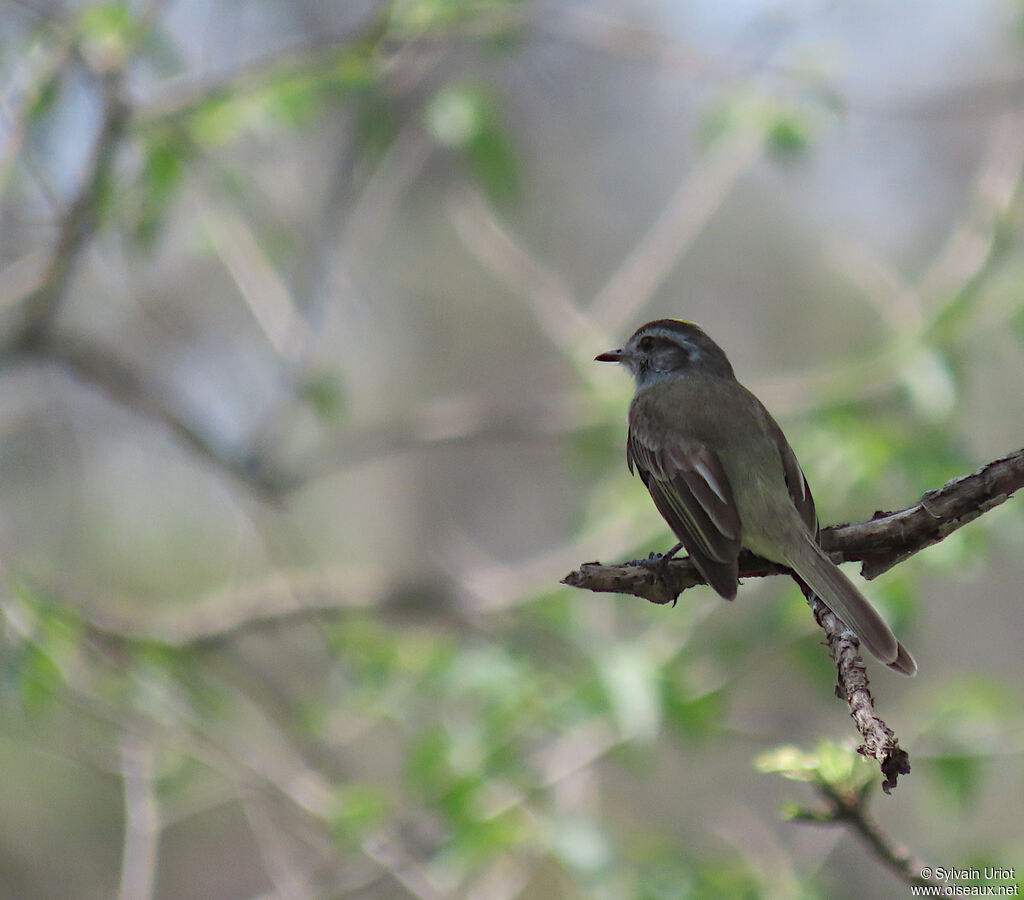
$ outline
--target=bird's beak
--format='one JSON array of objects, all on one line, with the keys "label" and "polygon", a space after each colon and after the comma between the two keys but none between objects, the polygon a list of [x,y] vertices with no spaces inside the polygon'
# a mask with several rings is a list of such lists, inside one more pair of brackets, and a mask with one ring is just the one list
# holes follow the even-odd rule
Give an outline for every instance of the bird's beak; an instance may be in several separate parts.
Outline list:
[{"label": "bird's beak", "polygon": [[622,349],[616,349],[602,353],[595,357],[595,361],[616,362],[623,362],[627,355]]}]

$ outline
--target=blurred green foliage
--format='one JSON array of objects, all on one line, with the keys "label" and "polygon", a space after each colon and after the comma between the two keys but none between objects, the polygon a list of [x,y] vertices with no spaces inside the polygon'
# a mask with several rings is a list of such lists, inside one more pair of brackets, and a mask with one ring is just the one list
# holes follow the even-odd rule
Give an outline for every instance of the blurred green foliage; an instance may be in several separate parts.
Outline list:
[{"label": "blurred green foliage", "polygon": [[[725,847],[711,827],[677,812],[696,793],[714,813],[731,814],[734,786],[759,773],[846,793],[865,793],[879,775],[842,741],[851,732],[840,704],[822,718],[814,751],[792,744],[766,751],[789,718],[831,691],[831,669],[793,589],[771,607],[757,605],[757,586],[730,609],[696,591],[674,608],[645,608],[635,598],[588,597],[555,586],[561,571],[480,613],[466,584],[445,609],[402,609],[386,604],[310,613],[292,632],[286,616],[196,638],[177,634],[151,609],[137,630],[90,623],[90,605],[73,586],[47,593],[12,571],[3,608],[2,712],[23,730],[48,717],[56,732],[89,723],[101,736],[80,753],[117,772],[117,742],[126,732],[158,746],[154,782],[168,820],[187,832],[213,783],[248,815],[253,794],[310,820],[327,835],[343,869],[365,865],[379,845],[408,848],[391,872],[422,868],[454,898],[507,869],[529,871],[523,891],[612,900],[831,895],[827,857],[812,869],[774,876],[749,847]],[[456,39],[482,55],[512,51],[527,25],[531,5],[515,0],[394,0],[353,37],[302,55],[247,65],[233,78],[192,85],[134,108],[103,225],[107,233],[127,236],[144,259],[157,256],[188,190],[212,191],[242,219],[269,196],[246,167],[255,147],[341,121],[350,137],[352,181],[363,189],[406,132],[414,132],[500,211],[516,210],[527,178],[500,87],[453,66],[430,69],[430,78],[396,77],[402,58]],[[962,362],[972,337],[996,325],[1024,341],[1019,200],[994,224],[983,265],[954,291],[933,299],[916,324],[884,330],[862,358],[835,360],[836,376],[809,390],[788,428],[822,509],[856,509],[867,518],[878,504],[903,505],[976,465],[977,448],[963,422],[968,375]],[[938,658],[912,706],[893,705],[910,729],[914,769],[937,813],[952,817],[973,812],[999,755],[1020,762],[1024,712],[1019,686],[945,675]],[[606,530],[622,535],[621,558],[667,548],[669,535],[624,465],[621,422],[629,387],[571,384],[559,446],[578,501],[565,517],[579,547]],[[758,86],[724,90],[705,106],[700,131],[706,156],[735,134],[756,134],[774,165],[806,159],[844,110],[836,94],[817,82],[796,98]],[[89,78],[127,66],[179,74],[187,66],[134,3],[82,4],[69,21]],[[922,607],[921,581],[969,568],[990,553],[995,528],[986,517],[880,581],[872,590],[899,633],[913,633]],[[331,364],[318,362],[289,380],[323,432],[351,421],[352,388]],[[643,818],[661,796],[613,806],[596,785],[608,783],[625,796],[649,790],[660,751],[676,760],[680,806],[650,823]],[[31,138],[51,127],[74,80],[47,70],[28,95],[26,125]],[[372,471],[364,508],[318,514],[362,520],[393,486]],[[761,690],[775,717],[747,708],[744,691]],[[899,840],[928,839],[929,823],[921,816]],[[786,680],[774,685],[765,658],[769,644]],[[314,773],[330,786],[326,802],[315,799]],[[276,524],[251,528],[272,548]],[[410,896],[389,880],[376,896]],[[400,568],[386,546],[375,565]],[[317,542],[320,524],[314,518],[303,538]],[[791,804],[789,816],[809,818],[804,806]],[[316,488],[296,502],[316,507]],[[1002,846],[991,857],[1007,864]]]}]

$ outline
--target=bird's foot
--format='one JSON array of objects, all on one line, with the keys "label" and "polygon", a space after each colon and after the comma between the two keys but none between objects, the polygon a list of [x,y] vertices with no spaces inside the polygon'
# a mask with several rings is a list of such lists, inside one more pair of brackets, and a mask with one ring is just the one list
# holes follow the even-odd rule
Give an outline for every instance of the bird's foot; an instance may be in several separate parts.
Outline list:
[{"label": "bird's foot", "polygon": [[[650,553],[647,558],[638,559],[625,563],[625,565],[645,568],[653,572],[658,580],[667,586],[668,582],[668,565],[682,547],[681,542],[664,554],[655,552]],[[672,599],[672,606],[676,606],[678,595]]]}]

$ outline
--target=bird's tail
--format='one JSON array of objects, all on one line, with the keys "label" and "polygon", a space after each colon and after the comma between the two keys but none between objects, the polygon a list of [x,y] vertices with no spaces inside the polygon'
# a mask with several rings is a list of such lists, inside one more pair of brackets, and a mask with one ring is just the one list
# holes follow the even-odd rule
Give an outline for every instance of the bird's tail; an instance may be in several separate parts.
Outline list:
[{"label": "bird's tail", "polygon": [[857,635],[863,645],[877,658],[893,669],[907,675],[915,675],[918,668],[912,656],[896,638],[887,624],[870,603],[831,561],[814,541],[808,539],[786,562],[809,588],[815,594]]}]

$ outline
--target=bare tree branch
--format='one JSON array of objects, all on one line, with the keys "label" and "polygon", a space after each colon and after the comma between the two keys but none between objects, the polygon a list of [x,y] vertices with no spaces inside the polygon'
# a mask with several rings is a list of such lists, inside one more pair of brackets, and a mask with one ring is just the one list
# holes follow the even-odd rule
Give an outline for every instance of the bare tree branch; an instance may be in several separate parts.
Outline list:
[{"label": "bare tree branch", "polygon": [[[866,522],[835,526],[821,530],[819,541],[834,562],[862,560],[862,574],[872,579],[921,550],[936,543],[1004,501],[1024,485],[1024,448],[925,494],[919,502],[896,512],[880,512]],[[875,712],[864,667],[859,658],[857,638],[814,596],[808,598],[819,626],[825,631],[831,656],[838,667],[838,695],[846,700],[864,741],[859,752],[878,761],[885,779],[882,787],[888,792],[895,785],[899,775],[909,773],[909,760],[894,734]],[[683,590],[705,581],[688,558],[669,562],[667,566],[650,566],[638,561],[612,567],[590,562],[564,577],[563,584],[599,592],[629,593],[659,604],[674,602]],[[738,562],[741,577],[791,574],[788,569],[743,551]]]},{"label": "bare tree branch", "polygon": [[32,254],[27,272],[14,279],[24,293],[4,300],[16,317],[0,345],[0,359],[30,358],[56,363],[85,383],[97,388],[116,402],[141,415],[168,426],[177,439],[265,499],[276,501],[292,482],[270,464],[250,453],[226,451],[175,408],[175,404],[160,390],[107,349],[58,334],[52,325],[69,289],[79,257],[99,227],[105,195],[109,191],[116,157],[131,121],[131,112],[124,96],[124,72],[118,65],[99,74],[103,111],[78,191],[58,220],[56,241],[41,259]]},{"label": "bare tree branch", "polygon": [[509,230],[500,220],[479,190],[465,189],[452,199],[449,208],[452,223],[466,247],[497,281],[525,296],[542,331],[567,358],[590,366],[591,352],[583,349],[605,339],[593,323],[589,314],[580,307],[577,297],[561,275],[539,260],[523,243],[520,237]]},{"label": "bare tree branch", "polygon": [[159,388],[105,348],[94,345],[81,338],[67,338],[45,333],[22,348],[26,357],[56,364],[84,383],[102,392],[115,402],[147,419],[165,425],[180,442],[220,470],[268,502],[280,502],[286,492],[294,486],[295,481],[271,462],[259,456],[225,447],[208,435],[176,408],[176,404]]},{"label": "bare tree branch", "polygon": [[721,207],[743,175],[751,170],[762,156],[764,137],[760,132],[741,131],[721,146],[715,146],[709,154],[690,168],[656,219],[600,290],[588,310],[600,329],[616,334],[644,307],[669,277],[713,216]]},{"label": "bare tree branch", "polygon": [[43,276],[35,288],[21,300],[19,324],[9,332],[4,344],[7,348],[31,345],[49,329],[53,318],[63,299],[79,254],[98,227],[100,206],[103,194],[110,180],[116,154],[129,119],[128,108],[122,97],[123,73],[119,68],[102,74],[103,113],[102,119],[79,190],[61,219],[58,234]]},{"label": "bare tree branch", "polygon": [[[939,489],[926,493],[918,503],[894,512],[879,512],[869,521],[827,527],[821,530],[818,540],[834,562],[863,561],[862,574],[871,580],[917,552],[940,541],[954,531],[1003,502],[1024,485],[1024,448],[987,464],[974,473],[952,480]],[[562,579],[565,585],[601,592],[629,593],[659,604],[673,602],[683,590],[705,582],[689,559],[671,560],[662,575],[656,569],[631,563],[606,566],[597,562],[585,564]],[[745,552],[739,557],[740,577],[761,577],[788,573],[788,569]]]},{"label": "bare tree branch", "polygon": [[817,623],[825,632],[830,655],[837,668],[838,677],[836,696],[847,701],[851,715],[863,740],[858,752],[877,761],[884,777],[882,788],[887,794],[896,786],[898,777],[910,771],[908,754],[901,748],[895,734],[876,713],[864,664],[859,655],[859,642],[853,632],[814,594],[802,586]]},{"label": "bare tree branch", "polygon": [[940,489],[927,492],[918,503],[898,511],[876,513],[871,520],[859,524],[835,526],[821,531],[820,542],[835,561],[862,561],[862,576],[873,579],[919,551],[940,541],[956,530],[1004,502],[1024,485],[1024,448],[985,465],[973,473],[949,481]]},{"label": "bare tree branch", "polygon": [[188,115],[206,103],[232,95],[261,88],[287,73],[307,68],[322,62],[323,58],[361,43],[372,44],[383,38],[387,18],[374,11],[364,19],[338,33],[328,33],[294,47],[278,51],[270,55],[252,60],[232,70],[208,78],[174,85],[158,92],[155,97],[136,107],[134,119],[136,126],[143,129],[155,125],[162,125],[174,117]]},{"label": "bare tree branch", "polygon": [[335,571],[319,573],[296,572],[290,574],[276,573],[260,581],[209,594],[200,601],[172,606],[160,613],[149,610],[140,611],[130,600],[89,604],[103,609],[92,609],[83,614],[88,627],[97,633],[123,640],[150,640],[173,646],[188,646],[204,642],[224,640],[252,628],[319,613],[371,607],[381,602],[386,593],[386,583],[380,572],[373,569],[360,570],[346,568]]}]

